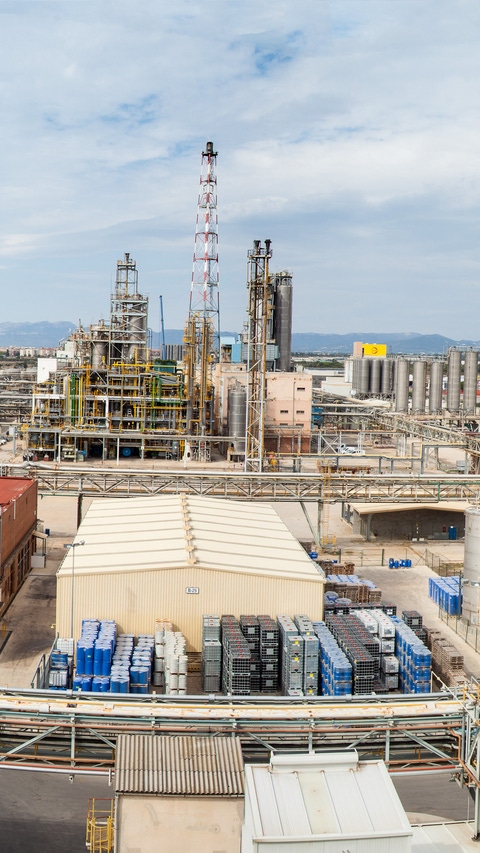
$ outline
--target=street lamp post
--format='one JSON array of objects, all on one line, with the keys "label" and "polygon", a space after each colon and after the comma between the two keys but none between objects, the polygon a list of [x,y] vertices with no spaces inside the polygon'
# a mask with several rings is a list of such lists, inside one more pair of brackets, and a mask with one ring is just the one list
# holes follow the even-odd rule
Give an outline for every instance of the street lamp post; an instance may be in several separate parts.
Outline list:
[{"label": "street lamp post", "polygon": [[[72,551],[72,572],[71,595],[71,630],[70,634],[74,645],[74,581],[75,577],[74,572],[74,561],[75,549],[76,547],[85,545],[85,540],[81,540],[76,542],[64,544],[64,548]],[[73,647],[73,649],[73,655],[75,652]]]}]

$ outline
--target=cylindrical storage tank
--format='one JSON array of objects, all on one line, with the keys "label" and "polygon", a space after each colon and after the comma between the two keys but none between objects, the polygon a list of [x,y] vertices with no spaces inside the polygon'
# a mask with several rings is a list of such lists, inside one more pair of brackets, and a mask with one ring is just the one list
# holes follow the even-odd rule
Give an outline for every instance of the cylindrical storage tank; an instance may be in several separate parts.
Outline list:
[{"label": "cylindrical storage tank", "polygon": [[370,387],[370,360],[365,358],[361,359],[360,370],[359,393],[364,394],[368,394]]},{"label": "cylindrical storage tank", "polygon": [[276,364],[277,371],[287,371],[291,370],[291,346],[292,324],[292,312],[293,298],[292,277],[288,272],[283,272],[275,275],[274,316],[274,336],[279,352]]},{"label": "cylindrical storage tank", "polygon": [[246,418],[246,389],[238,383],[229,389],[228,394],[228,435],[232,437],[233,441],[233,452],[236,454],[245,454]]},{"label": "cylindrical storage tank", "polygon": [[467,414],[475,414],[476,408],[477,377],[478,369],[478,353],[473,351],[467,351],[465,354],[463,391],[463,411]]},{"label": "cylindrical storage tank", "polygon": [[404,357],[396,360],[395,373],[395,410],[398,412],[407,412],[408,410],[409,373],[409,363]]},{"label": "cylindrical storage tank", "polygon": [[442,410],[443,375],[444,365],[444,361],[433,361],[430,366],[429,389],[429,413],[440,413]]},{"label": "cylindrical storage tank", "polygon": [[361,366],[363,359],[359,357],[355,357],[353,360],[352,390],[356,391],[360,391],[360,380]]},{"label": "cylindrical storage tank", "polygon": [[392,359],[387,358],[383,360],[381,382],[381,391],[382,395],[388,396],[392,394],[393,390],[393,365],[394,363]]},{"label": "cylindrical storage tank", "polygon": [[460,388],[461,366],[461,352],[456,350],[451,350],[448,355],[447,378],[448,376],[447,393],[447,405],[446,407],[449,412],[458,412],[460,407]]},{"label": "cylindrical storage tank", "polygon": [[480,507],[469,507],[465,512],[465,539],[463,585],[463,615],[470,624],[476,625],[480,624]]},{"label": "cylindrical storage tank", "polygon": [[412,412],[420,413],[425,411],[426,387],[426,362],[422,360],[417,360],[413,362],[413,378],[412,401]]},{"label": "cylindrical storage tank", "polygon": [[382,366],[382,359],[378,358],[372,358],[371,362],[370,383],[370,392],[376,396],[380,395],[381,388]]}]

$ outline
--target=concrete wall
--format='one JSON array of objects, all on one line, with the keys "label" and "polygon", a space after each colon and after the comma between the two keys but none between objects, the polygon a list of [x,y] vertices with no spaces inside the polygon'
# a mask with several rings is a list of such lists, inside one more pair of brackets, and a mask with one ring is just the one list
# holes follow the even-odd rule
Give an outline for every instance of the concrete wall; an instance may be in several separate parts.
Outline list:
[{"label": "concrete wall", "polygon": [[205,797],[124,796],[118,796],[116,807],[116,853],[191,853],[239,853],[244,806],[243,798]]},{"label": "concrete wall", "polygon": [[457,538],[463,538],[465,530],[465,519],[463,510],[457,512],[453,511],[432,510],[419,508],[420,509],[391,512],[366,514],[359,515],[352,505],[353,515],[351,519],[354,534],[363,536],[371,541],[376,539],[381,540],[412,539],[418,538],[431,539],[448,539],[448,531],[450,526],[457,527]]}]

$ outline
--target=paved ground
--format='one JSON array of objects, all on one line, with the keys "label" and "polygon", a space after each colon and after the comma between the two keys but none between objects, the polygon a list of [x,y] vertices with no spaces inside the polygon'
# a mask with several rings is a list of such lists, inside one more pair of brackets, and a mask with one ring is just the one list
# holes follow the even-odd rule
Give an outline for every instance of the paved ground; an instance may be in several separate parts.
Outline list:
[{"label": "paved ground", "polygon": [[[7,853],[16,853],[34,850],[39,853],[62,853],[84,849],[85,819],[89,796],[111,796],[111,791],[102,780],[78,777],[72,783],[64,776],[0,769],[0,851]],[[55,635],[55,573],[64,555],[64,543],[72,541],[76,528],[77,503],[75,498],[46,497],[39,501],[38,516],[52,533],[48,540],[48,559],[45,569],[35,571],[29,576],[5,618],[6,641],[0,652],[0,684],[12,687],[29,687],[41,654],[49,651]],[[391,570],[377,565],[359,567],[358,572],[362,577],[371,577],[382,590],[384,599],[397,602],[398,609],[416,609],[423,613],[425,624],[440,628],[464,654],[468,672],[480,675],[480,656],[462,642],[439,618],[437,609],[428,598],[428,578],[433,572],[421,563],[410,569]],[[411,776],[395,778],[395,784],[412,822],[421,821],[426,816],[462,820],[473,815],[472,803],[467,793],[445,777],[437,776],[434,780]],[[296,503],[275,505],[279,514],[298,538],[308,541],[312,535],[302,510]],[[338,508],[332,507],[332,514],[339,541],[359,554],[378,553],[378,543],[369,547],[358,537],[352,537],[350,527],[340,519]],[[309,510],[313,524],[317,520],[313,505]],[[457,554],[461,555],[462,543],[454,543]],[[84,513],[91,502],[86,500],[84,506]],[[449,543],[439,543],[448,549]]]}]

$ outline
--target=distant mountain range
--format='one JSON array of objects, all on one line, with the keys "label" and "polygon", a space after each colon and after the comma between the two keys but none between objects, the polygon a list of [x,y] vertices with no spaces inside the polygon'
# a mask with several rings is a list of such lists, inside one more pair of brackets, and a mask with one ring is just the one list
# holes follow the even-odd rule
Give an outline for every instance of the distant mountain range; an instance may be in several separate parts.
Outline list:
[{"label": "distant mountain range", "polygon": [[[387,343],[389,353],[442,354],[451,346],[480,347],[480,341],[464,340],[458,341],[441,335],[413,333],[356,332],[347,334],[292,333],[292,352],[347,355],[351,353],[354,340],[366,343]],[[68,321],[49,322],[41,321],[29,323],[0,323],[0,347],[43,347],[54,348],[76,328],[76,324]],[[169,329],[165,331],[165,343],[181,344],[184,333],[182,329]],[[161,336],[159,332],[151,332],[151,344],[153,348],[161,348]],[[225,335],[236,335],[232,332],[224,332]]]}]

